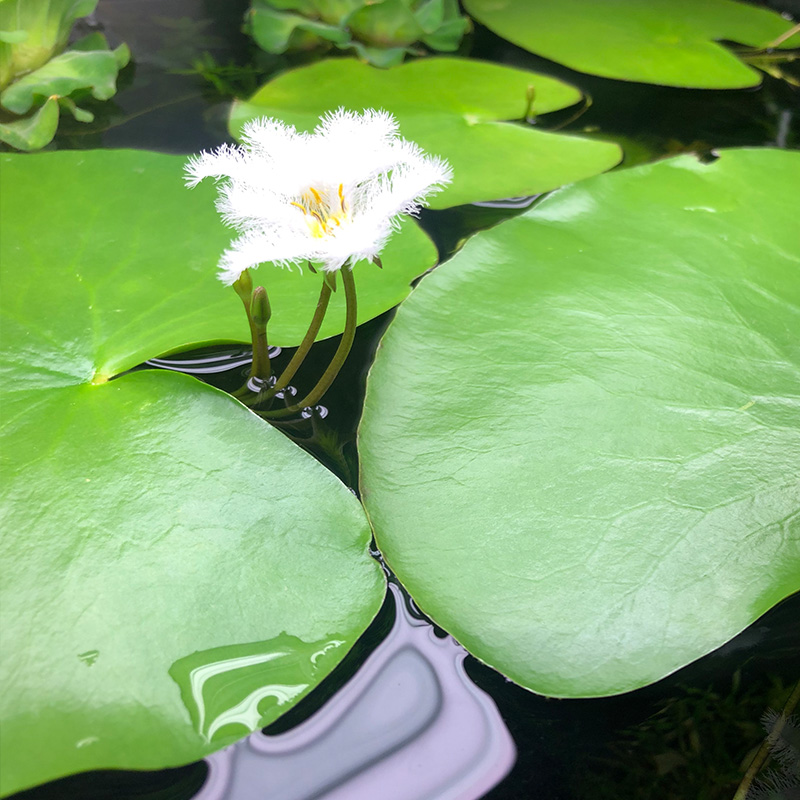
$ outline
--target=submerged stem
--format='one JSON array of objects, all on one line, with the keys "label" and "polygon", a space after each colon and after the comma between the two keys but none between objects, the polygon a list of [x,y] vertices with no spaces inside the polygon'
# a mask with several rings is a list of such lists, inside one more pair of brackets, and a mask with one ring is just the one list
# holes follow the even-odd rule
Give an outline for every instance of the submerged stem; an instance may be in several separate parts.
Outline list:
[{"label": "submerged stem", "polygon": [[331,295],[331,289],[328,283],[323,280],[317,305],[309,327],[302,341],[297,350],[273,387],[264,395],[264,399],[268,399],[287,386],[303,362],[315,340],[325,316]]},{"label": "submerged stem", "polygon": [[266,412],[264,416],[271,419],[290,416],[304,408],[315,405],[325,393],[335,379],[348,355],[354,339],[357,321],[357,304],[354,277],[351,269],[346,265],[341,271],[346,301],[346,324],[340,343],[329,365],[316,385],[305,397],[285,409],[273,412]]}]

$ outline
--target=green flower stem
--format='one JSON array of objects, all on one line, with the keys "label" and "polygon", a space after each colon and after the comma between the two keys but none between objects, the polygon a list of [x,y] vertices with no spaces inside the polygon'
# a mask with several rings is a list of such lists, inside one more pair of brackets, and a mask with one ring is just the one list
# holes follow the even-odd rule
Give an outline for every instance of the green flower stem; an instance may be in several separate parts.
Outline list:
[{"label": "green flower stem", "polygon": [[253,293],[249,318],[251,322],[251,332],[253,332],[253,358],[251,370],[251,378],[257,378],[267,382],[271,375],[271,369],[267,336],[267,325],[271,316],[271,309],[265,287],[258,286]]},{"label": "green flower stem", "polygon": [[326,313],[331,295],[331,286],[323,280],[317,305],[309,327],[299,347],[273,387],[266,392],[263,399],[268,399],[287,386],[303,362],[316,338]]},{"label": "green flower stem", "polygon": [[263,415],[269,419],[277,419],[293,415],[302,409],[316,404],[325,393],[335,379],[348,355],[354,339],[357,321],[357,304],[354,277],[351,269],[346,265],[341,271],[342,281],[344,286],[346,302],[346,324],[340,343],[333,358],[317,384],[306,396],[296,403],[284,409],[273,412],[267,412]]},{"label": "green flower stem", "polygon": [[[254,355],[255,357],[255,348],[258,334],[253,322],[251,314],[251,308],[253,288],[252,278],[248,269],[245,269],[237,280],[233,283],[232,287],[243,303],[249,326]],[[251,393],[246,384],[232,394],[239,399]]]},{"label": "green flower stem", "polygon": [[251,309],[253,290],[252,278],[248,269],[245,269],[237,280],[233,283],[232,287],[243,303],[249,326],[253,348],[255,361],[255,350],[258,333],[252,318]]}]

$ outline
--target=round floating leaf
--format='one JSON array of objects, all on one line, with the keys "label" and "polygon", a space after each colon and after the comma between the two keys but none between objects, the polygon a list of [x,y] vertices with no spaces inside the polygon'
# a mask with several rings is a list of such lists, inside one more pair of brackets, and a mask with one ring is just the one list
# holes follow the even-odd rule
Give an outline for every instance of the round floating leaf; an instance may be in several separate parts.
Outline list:
[{"label": "round floating leaf", "polygon": [[[60,153],[53,157],[4,158],[1,214],[11,230],[2,234],[2,409],[3,462],[0,466],[3,577],[0,599],[1,761],[3,794],[77,771],[101,768],[153,769],[193,761],[276,718],[323,679],[364,631],[380,605],[384,584],[379,566],[368,556],[369,528],[358,501],[323,466],[230,397],[183,375],[137,371],[109,381],[104,376],[137,360],[174,316],[203,313],[198,252],[171,249],[171,237],[202,236],[201,223],[186,212],[182,229],[165,231],[164,224],[179,218],[165,175],[179,176],[177,161],[143,154]],[[15,169],[46,162],[51,170],[31,185],[18,182]],[[72,165],[73,198],[65,195],[66,165]],[[185,268],[191,287],[182,291],[177,268]],[[105,184],[97,178],[102,165],[114,165]],[[54,231],[67,239],[57,246]]]},{"label": "round floating leaf", "polygon": [[577,89],[554,79],[521,70],[476,61],[444,57],[422,59],[384,71],[350,59],[328,60],[284,73],[265,85],[246,102],[235,102],[231,110],[230,130],[237,137],[246,121],[263,116],[278,118],[303,130],[313,130],[322,114],[343,107],[359,111],[365,108],[383,108],[396,116],[403,136],[419,144],[426,152],[447,158],[453,168],[453,182],[431,200],[430,207],[441,208],[465,203],[544,192],[603,171],[618,163],[622,154],[615,144],[542,131],[527,125],[504,122],[524,119],[532,92],[534,113],[544,113],[570,106],[581,98]]},{"label": "round floating leaf", "polygon": [[[576,70],[608,78],[681,87],[722,89],[755,86],[761,82],[761,74],[745,64],[718,42],[724,40],[754,47],[764,47],[784,33],[792,26],[777,13],[730,0],[655,0],[645,3],[640,0],[538,0],[534,2],[519,2],[515,0],[464,0],[465,9],[477,20],[499,35],[528,50]],[[783,48],[800,46],[800,34],[779,44]]]},{"label": "round floating leaf", "polygon": [[[223,225],[214,207],[216,191],[210,180],[189,191],[183,181],[184,157],[137,151],[63,151],[32,156],[2,155],[4,217],[1,244],[3,264],[12,272],[31,270],[42,276],[67,273],[76,279],[60,289],[66,295],[36,300],[54,306],[47,311],[56,319],[69,322],[75,338],[56,345],[63,351],[96,343],[96,359],[90,367],[101,377],[110,377],[157,354],[213,340],[249,341],[249,330],[239,298],[216,279],[217,260],[235,233]],[[360,322],[367,321],[404,300],[412,279],[436,263],[436,248],[411,219],[390,241],[382,257],[384,270],[365,263],[356,267]],[[269,332],[272,345],[292,346],[300,343],[314,312],[321,283],[320,275],[276,268],[266,263],[253,273],[254,281],[268,287],[273,311]],[[340,334],[344,327],[344,298],[334,297],[320,335]],[[69,358],[54,368],[70,370]]]},{"label": "round floating leaf", "polygon": [[363,498],[381,551],[422,609],[481,659],[536,693],[568,697],[605,695],[632,690],[660,678],[722,644],[800,585],[800,279],[800,231],[789,198],[800,180],[800,154],[780,151],[729,151],[711,165],[685,157],[595,178],[553,194],[530,212],[472,239],[455,258],[426,277],[406,301],[385,336],[370,376],[360,435]]},{"label": "round floating leaf", "polygon": [[[1,512],[4,529],[0,557],[4,577],[0,598],[3,699],[0,703],[3,794],[75,772],[99,768],[156,769],[190,762],[226,745],[283,714],[331,671],[373,619],[384,593],[379,566],[368,556],[369,529],[357,500],[322,465],[230,398],[185,376],[164,372],[137,372],[102,385],[55,385],[24,389],[13,373],[5,375]],[[40,322],[30,314],[31,334],[44,344]]]}]

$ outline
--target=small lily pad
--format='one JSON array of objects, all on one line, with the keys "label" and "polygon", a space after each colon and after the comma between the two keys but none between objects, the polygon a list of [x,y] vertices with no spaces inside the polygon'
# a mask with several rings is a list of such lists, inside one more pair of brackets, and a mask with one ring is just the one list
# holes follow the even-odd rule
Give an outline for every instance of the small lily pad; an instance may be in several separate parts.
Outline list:
[{"label": "small lily pad", "polygon": [[[560,63],[572,69],[608,78],[689,88],[733,89],[759,85],[762,74],[741,61],[731,50],[719,43],[724,40],[754,47],[764,47],[790,29],[792,25],[775,12],[730,0],[611,0],[537,0],[533,3],[514,0],[464,0],[464,7],[476,20],[508,40],[536,54]],[[800,33],[779,44],[782,48],[800,47]]]},{"label": "small lily pad", "polygon": [[424,278],[399,311],[383,339],[369,378],[360,438],[362,494],[381,552],[422,609],[478,657],[532,691],[567,698],[623,693],[654,681],[720,646],[800,585],[800,280],[800,233],[791,197],[800,180],[800,154],[776,150],[730,150],[709,165],[687,156],[598,177],[554,193],[532,210],[470,240],[454,258]]},{"label": "small lily pad", "polygon": [[621,151],[615,144],[542,131],[522,122],[531,104],[535,113],[544,113],[571,106],[581,98],[578,90],[558,80],[522,70],[471,60],[432,56],[384,71],[350,59],[330,59],[284,73],[262,87],[249,100],[233,104],[230,120],[230,132],[237,137],[248,120],[266,115],[293,125],[299,130],[312,131],[322,114],[343,107],[358,111],[367,108],[385,109],[397,117],[402,135],[420,145],[426,152],[447,158],[453,168],[453,182],[430,201],[431,208],[443,208],[460,204],[544,192],[609,169],[621,160]]}]

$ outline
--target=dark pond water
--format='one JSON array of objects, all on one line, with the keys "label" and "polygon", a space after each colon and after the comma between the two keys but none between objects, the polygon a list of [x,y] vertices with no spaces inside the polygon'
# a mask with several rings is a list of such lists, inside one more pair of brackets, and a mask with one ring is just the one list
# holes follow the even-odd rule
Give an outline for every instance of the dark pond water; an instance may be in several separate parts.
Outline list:
[{"label": "dark pond water", "polygon": [[[738,785],[742,767],[764,736],[758,720],[768,707],[780,706],[800,673],[800,594],[787,599],[724,647],[654,685],[619,697],[573,701],[545,699],[519,688],[463,652],[450,638],[426,622],[394,583],[381,612],[354,649],[319,688],[267,730],[222,756],[177,769],[154,772],[103,771],[74,776],[14,796],[21,800],[52,798],[243,800],[247,798],[397,798],[401,800],[486,797],[492,800],[622,798],[731,798]],[[226,141],[227,92],[249,93],[270,74],[300,62],[261,54],[238,30],[247,2],[234,0],[102,0],[93,21],[115,43],[127,41],[135,62],[121,75],[121,90],[112,102],[95,106],[96,123],[82,126],[65,120],[55,144],[60,148],[129,147],[188,154]],[[627,152],[626,164],[688,150],[712,157],[713,149],[735,145],[800,147],[800,101],[797,89],[768,77],[758,90],[724,92],[679,90],[602,80],[578,74],[528,54],[479,28],[464,48],[473,56],[544,72],[574,83],[594,99],[590,108],[576,120],[569,111],[538,119],[538,125],[620,140]],[[358,485],[355,437],[367,371],[379,339],[391,319],[391,312],[360,327],[350,359],[323,401],[328,414],[283,424],[284,432],[315,455],[351,487]],[[523,211],[520,203],[498,208],[473,206],[423,214],[422,222],[446,259],[465,236]],[[237,389],[247,368],[247,351],[218,348],[143,367],[183,369],[228,390]],[[329,360],[338,342],[334,339],[317,344],[295,382],[301,394]],[[799,14],[798,3],[775,1],[771,7]],[[276,362],[289,360],[291,350],[275,354]]]}]

